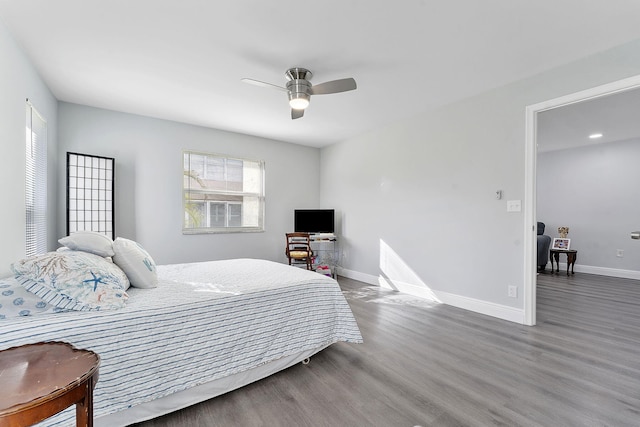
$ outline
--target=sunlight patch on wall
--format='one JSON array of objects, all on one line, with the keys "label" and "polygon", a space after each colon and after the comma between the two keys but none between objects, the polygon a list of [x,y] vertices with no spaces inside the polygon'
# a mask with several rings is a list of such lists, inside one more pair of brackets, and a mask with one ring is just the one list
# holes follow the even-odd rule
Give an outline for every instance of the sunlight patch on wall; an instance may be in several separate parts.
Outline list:
[{"label": "sunlight patch on wall", "polygon": [[384,240],[380,239],[380,261],[379,265],[381,273],[378,279],[379,285],[382,287],[421,297],[438,303],[442,303],[433,290],[425,283],[421,279],[408,265]]}]

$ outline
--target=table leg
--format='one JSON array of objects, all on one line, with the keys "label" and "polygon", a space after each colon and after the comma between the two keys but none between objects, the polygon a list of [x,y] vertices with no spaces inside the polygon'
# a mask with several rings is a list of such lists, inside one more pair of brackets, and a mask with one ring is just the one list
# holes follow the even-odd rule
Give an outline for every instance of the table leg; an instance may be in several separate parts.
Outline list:
[{"label": "table leg", "polygon": [[576,261],[577,255],[576,253],[567,253],[567,275],[569,275],[569,266],[571,266],[571,274],[575,274],[574,271],[574,266]]},{"label": "table leg", "polygon": [[[552,258],[555,258],[556,268],[556,273],[559,274],[559,253],[555,252],[557,253],[552,254]],[[552,263],[552,273],[553,271],[553,261]]]},{"label": "table leg", "polygon": [[84,399],[76,404],[76,427],[93,427],[93,390],[95,385],[94,378],[92,377],[87,380],[85,387],[85,394]]}]

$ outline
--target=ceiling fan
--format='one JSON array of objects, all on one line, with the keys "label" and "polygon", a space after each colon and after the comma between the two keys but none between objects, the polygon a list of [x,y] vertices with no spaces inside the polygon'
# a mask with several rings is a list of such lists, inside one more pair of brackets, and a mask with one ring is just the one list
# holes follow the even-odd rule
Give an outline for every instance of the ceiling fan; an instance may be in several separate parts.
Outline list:
[{"label": "ceiling fan", "polygon": [[356,81],[352,78],[348,78],[330,81],[314,85],[311,84],[312,72],[304,68],[296,67],[286,71],[285,75],[287,79],[286,87],[284,87],[248,78],[240,79],[244,82],[260,86],[274,88],[288,93],[289,101],[291,108],[291,119],[297,119],[303,117],[305,109],[308,107],[311,95],[331,94],[354,90],[357,88]]}]

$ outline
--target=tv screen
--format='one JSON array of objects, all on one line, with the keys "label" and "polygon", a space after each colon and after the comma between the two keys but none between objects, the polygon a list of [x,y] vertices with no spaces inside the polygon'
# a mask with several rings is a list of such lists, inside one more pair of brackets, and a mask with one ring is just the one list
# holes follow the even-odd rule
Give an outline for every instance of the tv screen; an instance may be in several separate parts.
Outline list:
[{"label": "tv screen", "polygon": [[334,224],[334,209],[315,209],[313,210],[294,210],[294,232],[319,233],[335,233]]}]

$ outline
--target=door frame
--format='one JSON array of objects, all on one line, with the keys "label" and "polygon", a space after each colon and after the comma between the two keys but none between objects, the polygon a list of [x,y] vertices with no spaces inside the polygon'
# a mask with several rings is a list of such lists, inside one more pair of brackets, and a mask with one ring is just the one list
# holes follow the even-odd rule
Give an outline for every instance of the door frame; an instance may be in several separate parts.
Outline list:
[{"label": "door frame", "polygon": [[536,206],[537,141],[537,114],[541,112],[630,90],[640,88],[640,75],[638,75],[549,100],[526,107],[525,132],[525,206],[529,206],[524,213],[525,259],[525,279],[523,296],[524,300],[524,324],[531,326],[536,325],[536,281],[537,271]]}]

